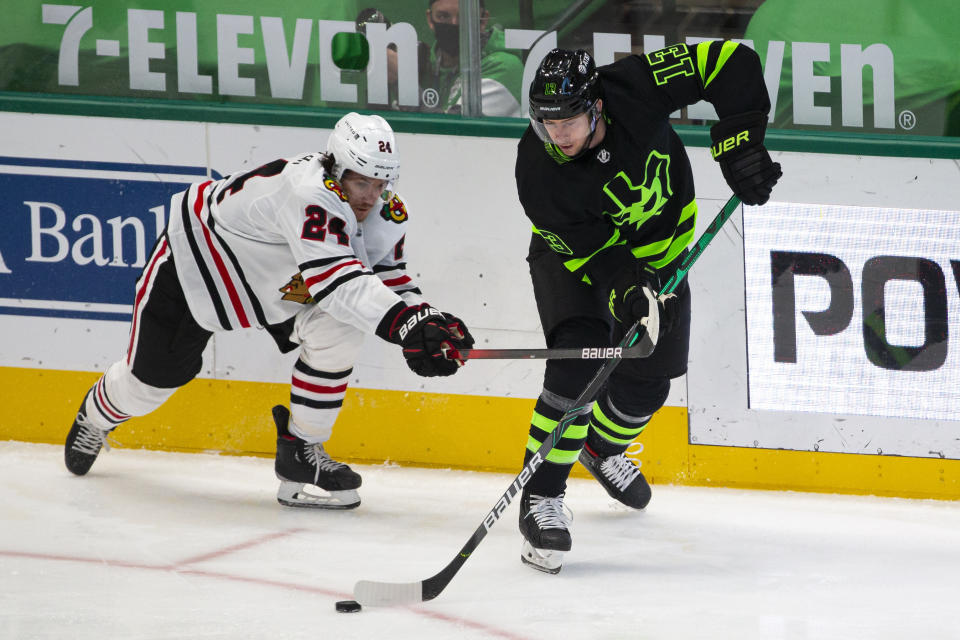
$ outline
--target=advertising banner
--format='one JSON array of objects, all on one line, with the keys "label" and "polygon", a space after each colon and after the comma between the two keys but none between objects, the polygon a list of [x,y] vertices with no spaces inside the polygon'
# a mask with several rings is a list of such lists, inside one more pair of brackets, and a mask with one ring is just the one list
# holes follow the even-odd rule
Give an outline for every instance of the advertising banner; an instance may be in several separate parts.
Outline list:
[{"label": "advertising banner", "polygon": [[960,353],[954,344],[960,335],[960,212],[825,205],[770,203],[762,207],[745,207],[744,236],[749,397],[749,408],[759,410],[810,412],[934,420],[960,420],[956,389],[960,389]]},{"label": "advertising banner", "polygon": [[[459,0],[312,3],[296,0],[269,7],[247,0],[196,2],[189,0],[107,0],[85,4],[60,4],[25,0],[0,23],[0,91],[78,94],[217,102],[238,102],[453,113],[464,110],[461,72]],[[542,56],[555,46],[587,49],[603,65],[631,53],[644,53],[675,43],[730,38],[755,48],[761,57],[772,106],[771,127],[782,128],[950,136],[960,136],[960,4],[954,0],[928,0],[912,3],[895,0],[782,0],[686,3],[625,3],[599,0],[590,2],[479,0],[479,20],[467,34],[479,51],[477,77],[483,116],[526,117],[526,91]],[[701,124],[717,117],[711,106],[699,103],[676,114],[675,122]]]},{"label": "advertising banner", "polygon": [[5,194],[0,207],[0,217],[4,222],[4,233],[0,239],[0,314],[127,321],[132,311],[131,302],[134,284],[156,240],[166,227],[170,196],[206,176],[206,168],[163,165],[76,161],[40,158],[0,157],[0,193]]}]

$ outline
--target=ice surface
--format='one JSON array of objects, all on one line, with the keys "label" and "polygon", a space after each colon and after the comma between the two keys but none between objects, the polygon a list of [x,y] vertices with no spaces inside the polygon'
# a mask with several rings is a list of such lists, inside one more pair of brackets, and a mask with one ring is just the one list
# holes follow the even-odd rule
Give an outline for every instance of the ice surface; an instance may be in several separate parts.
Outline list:
[{"label": "ice surface", "polygon": [[0,639],[306,638],[458,638],[605,638],[745,640],[960,638],[960,502],[655,486],[653,500],[645,512],[632,512],[614,503],[593,480],[572,480],[566,499],[574,513],[573,546],[559,575],[546,575],[520,564],[516,505],[512,506],[437,600],[407,608],[366,608],[358,614],[337,614],[333,603],[349,598],[356,579],[416,581],[434,574],[454,556],[511,481],[513,476],[390,466],[355,466],[363,474],[362,505],[354,511],[322,512],[280,507],[275,500],[276,482],[271,459],[121,450],[103,453],[87,477],[73,477],[63,466],[62,447],[3,441],[0,452],[3,497],[0,518]]}]

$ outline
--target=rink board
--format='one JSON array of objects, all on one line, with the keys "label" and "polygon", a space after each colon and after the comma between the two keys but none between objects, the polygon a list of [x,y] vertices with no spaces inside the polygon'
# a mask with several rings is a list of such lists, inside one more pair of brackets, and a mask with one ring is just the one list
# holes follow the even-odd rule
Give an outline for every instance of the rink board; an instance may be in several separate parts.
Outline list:
[{"label": "rink board", "polygon": [[[955,499],[960,491],[960,466],[954,460],[691,445],[688,441],[686,409],[667,406],[656,414],[643,436],[642,468],[652,484],[675,484],[876,495],[922,498]],[[396,464],[512,473],[519,470],[533,400],[350,388],[341,417],[342,426],[336,430],[327,447],[336,458],[351,462]],[[269,411],[271,405],[287,401],[288,385],[195,379],[152,415],[131,421],[115,433],[116,446],[177,451],[273,456],[275,432]],[[76,401],[96,379],[98,374],[0,367],[0,386],[19,390],[4,402],[0,439],[61,444],[76,412]],[[574,466],[574,476],[587,477],[582,467]]]},{"label": "rink board", "polygon": [[[645,469],[652,481],[959,498],[960,424],[951,411],[959,356],[945,346],[960,314],[955,226],[944,226],[943,247],[915,243],[901,256],[908,234],[887,234],[880,222],[892,211],[923,211],[948,225],[956,205],[956,163],[950,160],[775,152],[787,176],[776,192],[780,209],[738,210],[689,274],[694,300],[689,373],[674,382],[666,405],[643,436]],[[0,410],[0,438],[61,442],[85,390],[125,349],[133,284],[140,264],[167,215],[167,196],[194,179],[253,168],[275,158],[324,147],[328,130],[293,127],[0,113],[0,125],[7,134],[0,173],[6,199],[0,206],[6,232],[0,239],[0,372],[6,392]],[[541,347],[543,342],[524,256],[530,232],[513,187],[514,139],[400,133],[405,168],[399,187],[411,214],[406,246],[410,270],[431,303],[465,318],[482,348]],[[397,348],[371,336],[361,350],[331,449],[352,460],[509,471],[518,466],[534,400],[541,390],[543,361],[474,361],[451,378],[419,378],[407,369]],[[789,230],[818,212],[823,206],[859,221],[865,207],[876,222],[857,235],[863,250],[819,242],[802,250],[833,255],[850,269],[851,320],[843,331],[828,331],[808,319],[827,305],[821,277],[797,275],[794,326],[798,360],[814,358],[803,381],[816,384],[818,349],[863,344],[861,277],[878,258],[907,256],[923,271],[943,275],[943,287],[931,292],[909,278],[895,278],[886,294],[901,310],[887,318],[886,347],[925,347],[947,356],[926,366],[923,389],[937,391],[942,402],[898,402],[899,381],[916,373],[882,367],[888,386],[872,396],[887,401],[879,413],[844,396],[836,406],[811,383],[805,396],[791,393],[798,380],[776,376],[789,366],[763,329],[771,325],[770,254],[799,249]],[[274,445],[268,407],[285,400],[294,354],[281,356],[263,330],[215,335],[207,349],[199,377],[153,415],[132,421],[116,436],[124,446],[190,451],[269,454]],[[730,194],[707,149],[692,147],[689,153],[697,183],[700,232]],[[940,337],[909,300],[931,300],[946,323]],[[877,373],[866,352],[853,369]]]}]

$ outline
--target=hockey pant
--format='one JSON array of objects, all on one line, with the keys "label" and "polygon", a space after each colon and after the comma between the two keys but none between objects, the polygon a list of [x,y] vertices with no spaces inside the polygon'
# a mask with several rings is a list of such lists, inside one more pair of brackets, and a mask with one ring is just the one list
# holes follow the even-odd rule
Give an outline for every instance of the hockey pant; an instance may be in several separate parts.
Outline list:
[{"label": "hockey pant", "polygon": [[[300,354],[292,372],[290,403],[291,417],[290,432],[309,443],[323,443],[331,437],[333,427],[344,401],[350,377],[364,340],[364,333],[356,327],[338,320],[315,305],[308,305],[295,316],[289,335],[282,336],[289,342],[300,346]],[[407,304],[415,305],[425,302],[417,292],[404,292],[401,296]],[[279,346],[284,340],[275,335]]]},{"label": "hockey pant", "polygon": [[85,412],[88,420],[99,429],[112,429],[132,417],[146,415],[158,408],[179,388],[194,378],[202,368],[202,354],[212,334],[198,325],[190,312],[177,276],[169,246],[164,235],[158,242],[136,285],[136,292],[126,356],[110,365],[86,397]]},{"label": "hockey pant", "polygon": [[[166,240],[162,237],[137,283],[133,318],[126,357],[112,364],[92,388],[84,404],[86,417],[95,426],[104,430],[112,429],[132,417],[147,415],[167,401],[177,389],[192,380],[202,370],[204,349],[213,334],[198,325],[189,311]],[[292,417],[291,432],[304,440],[320,443],[328,440],[344,398],[349,376],[363,340],[363,331],[338,321],[314,305],[308,305],[284,328],[290,330],[288,339],[302,348],[293,369],[290,403]]]},{"label": "hockey pant", "polygon": [[290,432],[311,443],[322,443],[329,439],[335,422],[343,403],[350,376],[364,339],[363,331],[353,326],[343,323],[312,304],[297,314],[289,340],[301,345],[300,354],[292,373],[290,401],[291,417]]},{"label": "hockey pant", "polygon": [[[556,496],[565,490],[566,480],[585,442],[595,452],[604,457],[622,453],[643,430],[652,416],[665,402],[670,386],[670,378],[646,378],[635,374],[625,360],[612,374],[593,402],[586,403],[568,427],[528,485],[531,492],[540,495]],[[543,389],[535,405],[524,460],[525,464],[557,426],[559,421],[594,376],[603,360],[547,360]],[[562,322],[550,336],[549,347],[555,348],[609,345],[609,327],[604,323],[590,318],[574,318]]]}]

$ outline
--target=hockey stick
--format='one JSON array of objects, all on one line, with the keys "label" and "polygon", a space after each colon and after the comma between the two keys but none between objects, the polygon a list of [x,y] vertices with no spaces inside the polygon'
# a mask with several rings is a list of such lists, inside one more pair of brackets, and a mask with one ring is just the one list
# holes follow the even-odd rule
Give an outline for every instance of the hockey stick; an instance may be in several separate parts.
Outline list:
[{"label": "hockey stick", "polygon": [[492,359],[579,359],[590,360],[594,359],[631,358],[646,357],[638,345],[626,348],[616,347],[535,349],[462,349],[447,357],[465,360]]},{"label": "hockey stick", "polygon": [[[447,357],[463,360],[494,359],[579,359],[583,360],[641,358],[647,357],[639,343],[631,346],[540,349],[462,349]],[[699,256],[700,251],[696,245],[685,257],[674,273],[661,290],[660,295],[673,291]],[[736,196],[732,196],[712,223],[710,228],[703,233],[705,237],[718,222],[721,226],[740,203]]]},{"label": "hockey stick", "polygon": [[[601,366],[585,389],[574,401],[572,406],[561,418],[556,427],[536,451],[458,553],[439,573],[420,581],[400,583],[360,580],[355,584],[353,592],[355,600],[364,606],[402,605],[431,600],[442,592],[493,527],[559,441],[585,404],[591,401],[622,359],[613,357]],[[732,196],[710,224],[661,290],[660,295],[671,293],[681,281],[740,203],[736,196]],[[645,331],[640,335],[640,322],[632,324],[619,345],[619,350],[635,348],[640,357],[649,356],[655,346]]]}]

